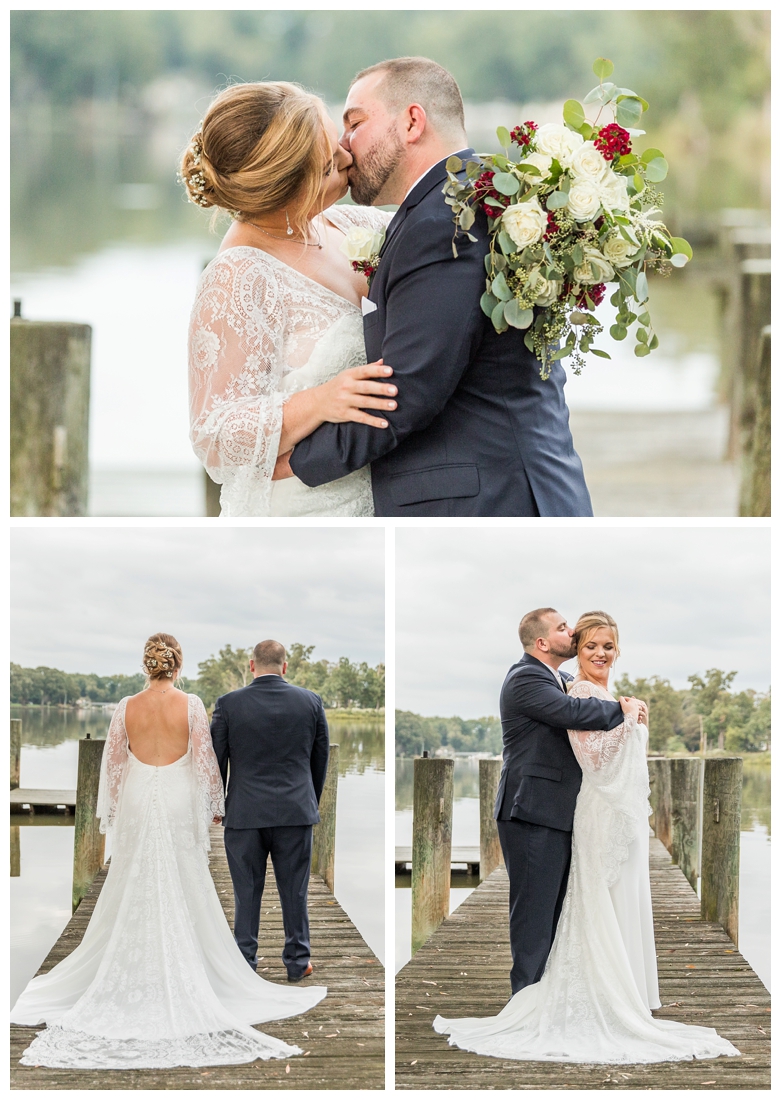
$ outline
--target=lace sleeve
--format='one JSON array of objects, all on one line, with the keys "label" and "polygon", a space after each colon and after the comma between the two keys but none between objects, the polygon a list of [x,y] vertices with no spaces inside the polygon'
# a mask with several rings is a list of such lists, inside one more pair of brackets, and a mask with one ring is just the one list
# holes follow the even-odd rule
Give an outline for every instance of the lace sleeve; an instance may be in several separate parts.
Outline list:
[{"label": "lace sleeve", "polygon": [[191,318],[188,348],[191,438],[193,449],[214,481],[224,484],[244,479],[259,497],[254,501],[255,515],[267,514],[271,491],[271,478],[277,457],[286,395],[279,391],[283,371],[284,295],[273,266],[256,249],[238,248],[219,255],[202,274]]},{"label": "lace sleeve", "polygon": [[99,832],[105,835],[115,822],[121,789],[128,757],[128,743],[124,720],[127,697],[121,700],[113,714],[105,742],[101,763],[96,815],[100,820]]},{"label": "lace sleeve", "polygon": [[[635,726],[635,720],[630,716],[626,716],[624,722],[608,731],[568,730],[571,745],[584,774],[603,771],[616,758]],[[576,698],[603,698],[596,686],[586,681],[577,681],[568,692],[568,696]]]},{"label": "lace sleeve", "polygon": [[190,741],[198,788],[200,814],[201,840],[207,850],[210,848],[209,829],[215,816],[224,817],[225,811],[223,786],[218,764],[212,742],[207,714],[203,703],[197,695],[189,694]]}]

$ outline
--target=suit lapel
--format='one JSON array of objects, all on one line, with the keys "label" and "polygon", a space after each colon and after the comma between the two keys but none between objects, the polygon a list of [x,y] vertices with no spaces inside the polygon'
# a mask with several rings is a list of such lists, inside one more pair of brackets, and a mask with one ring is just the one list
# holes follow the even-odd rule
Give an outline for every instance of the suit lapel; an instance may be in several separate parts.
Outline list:
[{"label": "suit lapel", "polygon": [[[445,166],[449,157],[434,165],[413,188],[395,214],[388,226],[383,244],[379,254],[381,259],[391,240],[403,223],[409,211],[417,205],[432,189],[446,180],[447,172]],[[467,159],[474,154],[474,150],[467,149],[451,155],[457,155],[463,160]]]}]

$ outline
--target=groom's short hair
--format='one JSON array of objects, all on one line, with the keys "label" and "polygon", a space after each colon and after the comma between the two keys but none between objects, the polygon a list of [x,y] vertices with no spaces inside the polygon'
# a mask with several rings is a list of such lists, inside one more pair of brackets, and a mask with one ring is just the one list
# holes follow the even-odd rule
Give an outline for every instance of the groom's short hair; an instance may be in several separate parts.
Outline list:
[{"label": "groom's short hair", "polygon": [[550,623],[546,621],[546,616],[557,613],[556,608],[546,607],[531,611],[524,615],[519,626],[519,635],[522,645],[526,650],[533,649],[537,638],[547,638],[550,631]]},{"label": "groom's short hair", "polygon": [[259,643],[254,647],[253,658],[257,667],[264,668],[279,668],[284,664],[286,657],[286,650],[282,644],[274,640],[266,640]]},{"label": "groom's short hair", "polygon": [[375,73],[385,73],[384,78],[377,89],[377,94],[391,111],[400,111],[415,101],[423,107],[434,131],[445,134],[457,130],[462,133],[465,127],[463,102],[457,82],[447,70],[435,62],[425,57],[401,57],[380,62],[365,69],[357,74],[352,83]]}]

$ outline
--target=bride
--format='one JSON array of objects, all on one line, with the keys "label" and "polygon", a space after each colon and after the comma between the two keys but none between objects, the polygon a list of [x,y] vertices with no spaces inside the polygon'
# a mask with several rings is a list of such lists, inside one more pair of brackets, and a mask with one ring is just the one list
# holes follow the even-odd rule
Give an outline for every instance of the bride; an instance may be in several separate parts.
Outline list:
[{"label": "bride", "polygon": [[214,99],[183,157],[180,173],[190,199],[200,207],[227,210],[234,218],[217,255],[201,275],[190,324],[189,351],[191,439],[195,452],[214,481],[221,483],[222,516],[372,516],[374,510],[368,466],[320,488],[310,488],[293,476],[273,481],[276,461],[322,423],[354,421],[385,429],[387,421],[364,410],[394,410],[396,387],[387,381],[393,370],[381,362],[366,365],[361,304],[368,288],[365,276],[355,271],[340,247],[348,231],[356,225],[382,236],[391,215],[375,209],[333,205],[347,194],[351,154],[339,145],[336,129],[320,99],[288,82],[259,82],[230,86]]},{"label": "bride", "polygon": [[[653,1018],[651,1010],[660,1007],[649,877],[647,727],[630,718],[609,732],[569,730],[570,743],[584,774],[574,816],[571,864],[567,890],[551,953],[540,981],[518,991],[496,1017],[477,1019],[434,1019],[434,1030],[450,1035],[449,1043],[475,1053],[516,1060],[630,1064],[710,1058],[741,1053],[713,1029]],[[567,694],[582,698],[613,699],[608,689],[609,673],[619,652],[617,623],[602,611],[582,615],[574,631],[579,671]]]},{"label": "bride", "polygon": [[301,1054],[301,1049],[258,1031],[249,1025],[294,1016],[309,1010],[326,995],[325,987],[288,988],[265,981],[248,966],[230,931],[208,869],[209,825],[220,822],[224,813],[223,790],[203,702],[174,686],[182,666],[182,651],[173,636],[156,633],[146,643],[143,666],[149,681],[145,690],[120,702],[112,719],[103,754],[97,808],[101,832],[108,832],[113,850],[109,870],[82,941],[70,955],[45,974],[31,980],[10,1013],[13,1024],[46,1025],[23,1054],[22,1065],[114,1069],[234,1064]]}]

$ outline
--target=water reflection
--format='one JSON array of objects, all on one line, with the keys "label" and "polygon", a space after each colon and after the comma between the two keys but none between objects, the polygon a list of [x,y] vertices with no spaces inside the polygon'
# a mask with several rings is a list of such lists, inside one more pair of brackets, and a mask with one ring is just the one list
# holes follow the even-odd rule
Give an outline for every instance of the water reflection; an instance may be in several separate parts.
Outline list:
[{"label": "water reflection", "polygon": [[[379,714],[375,720],[333,719],[329,722],[331,741],[340,745],[335,864],[335,895],[379,960],[384,959],[384,720]],[[74,824],[72,815],[37,814],[34,818],[16,817],[10,827],[11,865],[11,1000],[12,1004],[43,961],[70,918],[73,853],[73,830],[60,827]],[[74,789],[77,785],[78,741],[88,733],[93,739],[105,739],[112,711],[13,706],[10,717],[22,719],[21,787],[51,789]]]}]

